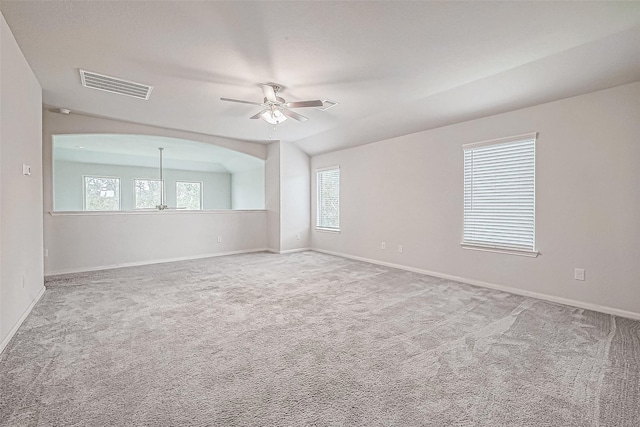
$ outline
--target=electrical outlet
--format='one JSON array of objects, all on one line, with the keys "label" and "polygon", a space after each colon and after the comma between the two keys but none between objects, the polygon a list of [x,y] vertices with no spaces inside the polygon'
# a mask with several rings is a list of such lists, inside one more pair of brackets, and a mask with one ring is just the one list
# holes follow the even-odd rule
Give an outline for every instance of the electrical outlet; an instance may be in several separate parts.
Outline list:
[{"label": "electrical outlet", "polygon": [[382,250],[386,250],[386,242],[382,242],[381,244],[381,248]]},{"label": "electrical outlet", "polygon": [[299,240],[300,240],[300,234],[296,234],[296,239]]},{"label": "electrical outlet", "polygon": [[217,238],[217,243],[222,243],[222,238],[223,237],[219,236]]},{"label": "electrical outlet", "polygon": [[584,281],[585,279],[585,270],[580,268],[575,268],[574,271],[574,278],[575,280]]},{"label": "electrical outlet", "polygon": [[399,253],[403,253],[403,245],[399,245],[398,247],[398,251]]},{"label": "electrical outlet", "polygon": [[44,251],[44,257],[48,257],[49,256],[49,252],[48,249],[45,248]]}]

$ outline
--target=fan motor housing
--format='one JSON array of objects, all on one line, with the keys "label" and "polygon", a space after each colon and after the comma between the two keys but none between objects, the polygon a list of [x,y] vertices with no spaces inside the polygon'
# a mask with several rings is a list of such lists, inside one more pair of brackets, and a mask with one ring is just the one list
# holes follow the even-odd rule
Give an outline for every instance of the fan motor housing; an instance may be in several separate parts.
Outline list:
[{"label": "fan motor housing", "polygon": [[[286,102],[284,98],[276,96],[278,103],[283,104]],[[265,97],[263,102],[266,104],[276,104],[270,101]]]},{"label": "fan motor housing", "polygon": [[264,85],[271,86],[273,89],[275,93],[281,92],[285,90],[287,88],[286,87],[282,85],[277,83],[270,82],[268,83],[264,83],[258,84],[258,86],[262,86]]}]

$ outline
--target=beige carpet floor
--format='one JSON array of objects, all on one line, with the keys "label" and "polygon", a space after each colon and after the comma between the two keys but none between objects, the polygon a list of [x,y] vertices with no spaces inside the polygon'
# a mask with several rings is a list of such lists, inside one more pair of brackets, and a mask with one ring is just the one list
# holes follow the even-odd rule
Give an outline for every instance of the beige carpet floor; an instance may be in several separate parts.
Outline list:
[{"label": "beige carpet floor", "polygon": [[307,252],[288,255],[260,253],[61,276],[48,281],[46,293],[0,357],[0,426],[564,426],[640,426],[640,322],[318,253]]}]

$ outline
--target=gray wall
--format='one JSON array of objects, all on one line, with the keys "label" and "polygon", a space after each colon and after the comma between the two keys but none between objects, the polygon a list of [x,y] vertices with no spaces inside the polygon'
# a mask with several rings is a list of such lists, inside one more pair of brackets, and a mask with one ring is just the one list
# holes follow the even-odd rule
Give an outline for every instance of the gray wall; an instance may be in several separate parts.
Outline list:
[{"label": "gray wall", "polygon": [[[41,88],[25,59],[2,15],[0,26],[0,118],[0,271],[0,352],[3,349],[38,296],[44,291],[43,280],[42,169],[41,149],[42,145],[42,93]],[[23,162],[31,166],[31,175],[25,177],[22,173]]]},{"label": "gray wall", "polygon": [[[45,273],[50,275],[63,273],[194,258],[253,251],[266,250],[266,212],[261,210],[253,211],[187,211],[96,213],[63,213],[45,214],[45,241],[50,255],[46,258]],[[221,242],[216,241],[218,237],[222,238]]]},{"label": "gray wall", "polygon": [[[596,308],[607,307],[640,315],[640,154],[640,82],[520,110],[313,157],[312,169],[337,165],[341,167],[341,233],[312,232],[312,243],[315,248],[460,278],[466,281],[510,287],[519,291],[573,301]],[[521,134],[539,131],[536,150],[536,243],[541,256],[534,258],[461,249],[463,201],[463,144]],[[573,280],[574,267],[586,269],[586,281]],[[382,241],[387,242],[387,250],[380,249]],[[404,245],[404,253],[398,253],[398,245]],[[312,212],[315,217],[315,201],[312,197]]]},{"label": "gray wall", "polygon": [[[54,211],[83,211],[83,176],[88,175],[120,177],[121,210],[134,210],[134,179],[158,179],[159,175],[158,168],[152,168],[84,163],[64,161],[54,161]],[[203,209],[231,209],[231,174],[225,173],[204,172],[181,170],[166,169],[163,174],[166,187],[166,205],[176,207],[176,181],[195,181],[202,182],[203,202]]]},{"label": "gray wall", "polygon": [[311,219],[310,210],[310,190],[311,186],[310,177],[310,157],[293,143],[285,142],[280,142],[280,149],[281,168],[280,175],[281,223],[281,247],[280,252],[291,251],[310,247],[310,223]]},{"label": "gray wall", "polygon": [[265,181],[273,185],[266,185],[265,196],[265,205],[267,212],[267,242],[269,250],[273,252],[279,252],[281,247],[280,240],[280,214],[281,210],[280,199],[280,170],[281,166],[280,159],[280,142],[271,142],[267,148],[268,152],[265,167]]},{"label": "gray wall", "polygon": [[232,209],[264,209],[265,205],[265,185],[256,185],[256,181],[264,183],[265,177],[265,167],[261,168],[233,173],[231,179],[232,194],[231,195]]}]

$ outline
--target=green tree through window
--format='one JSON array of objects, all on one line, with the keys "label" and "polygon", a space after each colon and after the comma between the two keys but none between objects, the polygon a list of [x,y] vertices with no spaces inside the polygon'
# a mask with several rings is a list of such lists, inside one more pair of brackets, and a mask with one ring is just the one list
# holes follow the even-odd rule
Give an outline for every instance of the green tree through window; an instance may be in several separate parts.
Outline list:
[{"label": "green tree through window", "polygon": [[152,209],[161,204],[161,200],[162,184],[160,180],[149,180],[135,179],[134,181],[135,191],[135,209]]},{"label": "green tree through window", "polygon": [[201,202],[202,199],[201,194],[202,182],[176,182],[176,191],[177,207],[189,210],[198,210],[202,209]]},{"label": "green tree through window", "polygon": [[113,178],[90,176],[84,176],[85,195],[84,204],[84,210],[89,211],[115,211],[120,210],[120,178]]}]

